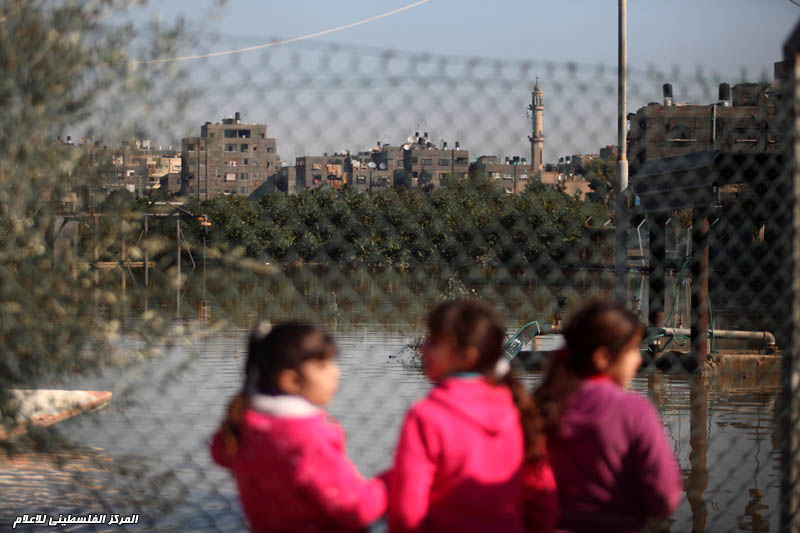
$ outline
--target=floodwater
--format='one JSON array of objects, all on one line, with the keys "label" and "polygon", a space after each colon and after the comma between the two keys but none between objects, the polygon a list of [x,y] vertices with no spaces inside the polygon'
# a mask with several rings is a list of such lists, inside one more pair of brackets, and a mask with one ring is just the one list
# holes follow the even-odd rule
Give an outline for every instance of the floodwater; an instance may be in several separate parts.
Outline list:
[{"label": "floodwater", "polygon": [[[228,318],[230,327],[209,334],[191,346],[177,345],[156,359],[66,381],[41,382],[38,387],[113,391],[112,401],[99,411],[78,416],[35,434],[44,451],[0,460],[0,529],[8,529],[17,516],[104,513],[140,517],[131,530],[181,531],[185,530],[234,531],[246,528],[230,473],[210,462],[207,442],[223,415],[228,399],[239,390],[247,330],[258,315],[272,318],[292,316],[320,322],[335,335],[340,350],[341,388],[329,410],[346,429],[349,455],[366,476],[390,467],[397,434],[406,409],[431,387],[413,363],[408,345],[423,334],[424,315],[443,296],[478,296],[497,303],[512,333],[529,320],[551,321],[561,294],[570,307],[592,292],[611,292],[611,274],[581,274],[552,286],[503,284],[475,277],[472,285],[401,279],[342,278],[340,274],[321,283],[318,276],[302,272],[288,283],[286,278],[240,285],[219,276],[219,287],[236,289],[217,299],[212,310],[196,299],[178,297],[180,322],[211,312]],[[698,379],[646,369],[632,383],[632,389],[649,397],[658,408],[688,488],[678,510],[659,531],[778,531],[780,436],[776,434],[777,384]],[[684,286],[672,279],[676,322],[688,315],[688,298],[678,291]],[[109,530],[117,527],[74,524],[60,527],[66,531]],[[631,277],[629,294],[643,296],[645,280]],[[541,380],[540,372],[521,376],[531,389]],[[123,337],[122,349],[137,342],[134,335]],[[160,297],[165,303],[177,299],[165,292]],[[157,300],[149,305],[162,309],[166,304]],[[205,284],[193,293],[205,297]],[[122,328],[135,331],[135,323]],[[209,275],[209,294],[214,283]]]}]

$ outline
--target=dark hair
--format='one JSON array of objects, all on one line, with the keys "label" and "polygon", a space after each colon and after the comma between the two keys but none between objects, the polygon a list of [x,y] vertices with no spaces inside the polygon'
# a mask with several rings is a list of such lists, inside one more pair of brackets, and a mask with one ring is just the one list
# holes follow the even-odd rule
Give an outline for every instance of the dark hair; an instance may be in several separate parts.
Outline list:
[{"label": "dark hair", "polygon": [[594,363],[593,356],[596,350],[602,347],[606,348],[615,361],[623,349],[636,339],[642,340],[644,329],[637,316],[626,308],[623,303],[615,300],[592,298],[583,305],[567,322],[563,331],[566,347],[552,356],[546,377],[535,393],[535,400],[542,414],[544,431],[549,438],[558,434],[559,422],[568,399],[577,386],[580,379],[588,377],[597,373]]},{"label": "dark hair", "polygon": [[440,304],[429,315],[427,321],[428,330],[431,334],[448,339],[460,348],[475,347],[478,352],[478,360],[473,370],[482,374],[494,383],[508,386],[520,415],[525,447],[525,461],[536,462],[543,456],[544,448],[541,433],[541,417],[530,395],[511,370],[499,377],[496,372],[496,365],[501,357],[506,331],[502,320],[494,308],[486,303],[474,300],[459,299]]},{"label": "dark hair", "polygon": [[277,383],[279,374],[285,370],[299,370],[303,363],[310,360],[323,360],[333,357],[336,352],[333,339],[317,326],[296,322],[287,322],[272,326],[264,321],[252,330],[248,344],[248,351],[245,367],[245,377],[242,391],[231,400],[222,424],[222,437],[226,453],[231,457],[235,456],[239,446],[240,432],[245,410],[249,403],[249,397],[255,394],[266,394],[275,395],[282,394]]},{"label": "dark hair", "polygon": [[299,370],[302,364],[309,360],[321,360],[333,357],[336,351],[333,339],[318,326],[296,322],[286,322],[273,326],[263,323],[254,328],[249,339],[247,359],[245,365],[245,379],[242,393],[246,396],[254,394],[282,394],[278,387],[277,381],[280,373],[285,370]]}]

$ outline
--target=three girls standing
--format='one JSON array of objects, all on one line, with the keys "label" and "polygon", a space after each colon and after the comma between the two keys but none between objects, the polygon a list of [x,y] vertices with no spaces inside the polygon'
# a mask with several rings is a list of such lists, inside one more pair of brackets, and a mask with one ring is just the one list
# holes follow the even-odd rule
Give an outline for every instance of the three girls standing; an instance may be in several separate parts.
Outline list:
[{"label": "three girls standing", "polygon": [[[306,342],[292,344],[291,334],[270,340],[281,325],[264,337],[266,345],[259,351],[251,341],[243,392],[232,402],[227,418],[213,440],[211,453],[218,463],[233,470],[251,527],[263,531],[329,531],[362,529],[387,511],[390,531],[536,532],[561,531],[639,531],[648,519],[668,516],[676,507],[682,491],[678,469],[656,411],[645,398],[624,390],[641,363],[638,347],[644,333],[635,316],[617,304],[593,299],[578,312],[563,331],[567,346],[551,364],[547,376],[533,397],[513,378],[501,356],[506,329],[491,305],[460,299],[440,305],[429,315],[427,339],[422,347],[423,372],[435,384],[429,395],[410,409],[403,424],[392,470],[372,480],[363,479],[345,455],[342,431],[326,419],[321,409],[332,397],[338,375],[322,367],[335,367],[333,342],[318,329],[303,330]],[[283,353],[293,345],[293,358]]]}]

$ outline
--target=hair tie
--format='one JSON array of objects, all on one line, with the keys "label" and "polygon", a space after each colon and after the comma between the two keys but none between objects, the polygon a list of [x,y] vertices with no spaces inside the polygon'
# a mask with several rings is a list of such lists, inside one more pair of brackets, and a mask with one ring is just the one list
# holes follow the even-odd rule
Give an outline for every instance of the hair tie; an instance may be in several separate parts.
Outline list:
[{"label": "hair tie", "polygon": [[497,362],[494,368],[494,374],[496,378],[501,379],[510,372],[511,368],[509,361],[505,357],[501,357]]},{"label": "hair tie", "polygon": [[256,325],[252,332],[252,337],[256,340],[261,340],[265,338],[269,334],[272,329],[272,324],[268,321],[262,321]]}]

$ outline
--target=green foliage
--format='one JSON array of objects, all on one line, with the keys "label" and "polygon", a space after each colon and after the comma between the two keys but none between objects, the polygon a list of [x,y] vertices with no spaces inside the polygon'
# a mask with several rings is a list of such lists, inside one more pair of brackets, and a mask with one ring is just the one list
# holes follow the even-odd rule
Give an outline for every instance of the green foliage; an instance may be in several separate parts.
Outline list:
[{"label": "green foliage", "polygon": [[[243,248],[249,256],[283,264],[308,263],[379,266],[384,265],[421,265],[426,266],[501,265],[520,269],[543,258],[562,259],[580,244],[585,220],[590,216],[600,217],[603,207],[571,197],[534,179],[525,192],[517,196],[507,195],[487,181],[478,177],[468,180],[445,179],[446,185],[429,193],[421,189],[390,189],[364,194],[348,187],[338,191],[328,188],[310,189],[290,197],[278,192],[269,193],[254,203],[239,197],[221,197],[203,202],[194,201],[186,208],[195,213],[207,213],[214,224],[206,235],[210,242],[230,249]],[[194,239],[201,239],[206,230],[197,224],[192,224]]]},{"label": "green foliage", "polygon": [[589,182],[592,192],[587,194],[588,199],[601,204],[613,211],[616,197],[615,189],[616,185],[616,159],[605,160],[601,159],[596,159],[589,162],[586,166],[585,171],[585,179]]},{"label": "green foliage", "polygon": [[[99,106],[109,106],[116,97],[132,103],[149,85],[134,73],[124,51],[134,36],[120,16],[129,5],[121,0],[52,2],[43,0],[0,0],[0,65],[4,74],[0,83],[0,345],[0,417],[6,426],[16,419],[8,401],[10,387],[34,387],[41,378],[97,370],[110,361],[129,299],[119,291],[122,267],[110,274],[98,271],[98,262],[111,257],[119,260],[122,250],[136,260],[147,247],[155,254],[161,245],[154,240],[135,241],[141,230],[141,217],[131,210],[136,207],[124,193],[111,196],[97,215],[68,219],[59,214],[65,194],[75,192],[87,199],[97,177],[88,170],[92,147],[65,145],[57,139],[68,130],[87,124]],[[165,328],[164,318],[153,312],[141,317],[143,337],[148,341]],[[77,243],[73,246],[64,236],[68,224],[75,229]],[[158,42],[162,50],[170,49],[171,37]]]}]

